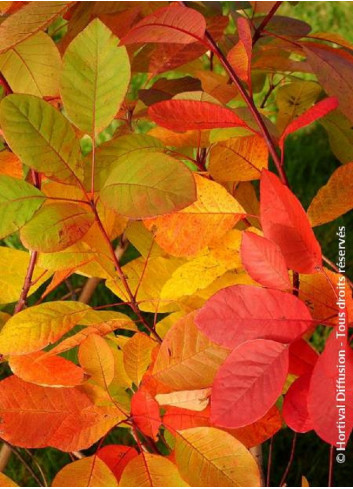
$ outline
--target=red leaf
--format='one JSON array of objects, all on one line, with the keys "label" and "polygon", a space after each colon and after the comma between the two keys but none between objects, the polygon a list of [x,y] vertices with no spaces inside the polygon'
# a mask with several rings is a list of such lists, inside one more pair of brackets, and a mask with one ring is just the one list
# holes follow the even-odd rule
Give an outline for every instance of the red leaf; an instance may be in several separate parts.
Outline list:
[{"label": "red leaf", "polygon": [[311,376],[311,374],[306,374],[296,380],[289,389],[285,397],[284,401],[282,414],[287,425],[293,430],[300,433],[304,433],[313,429],[312,422],[309,414],[307,405],[309,388]]},{"label": "red leaf", "polygon": [[241,252],[242,263],[249,274],[252,278],[262,285],[282,290],[286,290],[291,289],[291,284],[283,255],[278,245],[272,241],[251,232],[245,232],[242,239]]},{"label": "red leaf", "polygon": [[237,347],[230,355],[219,370],[215,379],[211,395],[211,422],[218,426],[228,428],[239,428],[250,424],[261,418],[274,404],[280,395],[288,372],[288,346],[274,341],[260,339],[246,342]]},{"label": "red leaf", "polygon": [[319,356],[318,354],[308,342],[301,338],[291,344],[289,348],[289,373],[296,375],[301,376],[307,373],[311,373],[314,367]]},{"label": "red leaf", "polygon": [[290,343],[303,334],[312,323],[310,312],[302,301],[293,295],[280,291],[245,285],[234,285],[219,291],[205,303],[197,315],[195,321],[201,331],[213,341],[229,348],[234,348],[245,341],[260,338],[273,340],[285,343]]},{"label": "red leaf", "polygon": [[121,44],[144,43],[148,42],[165,43],[177,43],[186,44],[203,39],[206,27],[206,23],[204,17],[194,9],[183,7],[185,6],[172,5],[167,7],[162,7],[136,24],[122,40]]},{"label": "red leaf", "polygon": [[147,391],[141,389],[133,395],[131,403],[131,412],[134,422],[140,431],[147,436],[156,440],[161,422],[158,403],[155,400]]},{"label": "red leaf", "polygon": [[167,429],[182,430],[197,427],[206,426],[210,425],[209,419],[210,415],[210,410],[209,406],[202,411],[195,411],[171,406],[167,406],[165,414],[163,417],[163,423]]},{"label": "red leaf", "polygon": [[133,447],[121,445],[107,445],[97,451],[96,455],[102,460],[103,460],[113,473],[119,482],[122,473],[128,462],[137,456],[138,452]]},{"label": "red leaf", "polygon": [[265,237],[273,241],[278,244],[286,260],[287,267],[301,273],[313,273],[322,266],[322,260],[321,249],[312,229],[305,211],[297,197],[282,183],[276,175],[264,169],[262,173],[260,187],[260,208],[261,222]]},{"label": "red leaf", "polygon": [[[308,397],[308,410],[313,423],[313,427],[317,434],[325,441],[330,444],[337,446],[337,441],[345,441],[340,436],[338,422],[345,421],[345,440],[348,440],[351,431],[353,426],[353,351],[347,344],[345,348],[344,338],[336,338],[336,330],[333,330],[326,344],[325,349],[319,358],[312,373]],[[339,359],[344,357],[338,353],[345,351],[345,382],[343,382],[343,372],[339,371]],[[342,390],[345,386],[345,402],[343,399],[343,394],[336,391],[338,386]],[[339,405],[345,406],[345,415],[343,418],[344,409],[337,409]]]},{"label": "red leaf", "polygon": [[156,123],[161,126],[171,130],[183,132],[187,130],[202,129],[225,128],[229,127],[242,126],[247,125],[231,110],[222,106],[208,102],[193,100],[176,100],[174,99],[160,102],[149,107],[148,112],[150,118]]},{"label": "red leaf", "polygon": [[285,138],[290,134],[312,123],[318,119],[323,117],[333,110],[338,107],[338,101],[336,97],[329,97],[323,100],[322,100],[306,111],[289,124],[284,131],[280,138],[279,143],[282,150],[284,145]]}]

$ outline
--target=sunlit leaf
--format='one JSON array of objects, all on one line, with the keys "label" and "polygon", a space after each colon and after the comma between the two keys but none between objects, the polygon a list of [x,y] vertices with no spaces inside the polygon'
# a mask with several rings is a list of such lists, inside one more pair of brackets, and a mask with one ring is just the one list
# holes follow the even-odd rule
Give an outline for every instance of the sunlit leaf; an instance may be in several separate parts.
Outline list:
[{"label": "sunlit leaf", "polygon": [[69,464],[63,467],[56,475],[52,484],[53,487],[63,487],[67,486],[82,487],[117,487],[118,485],[116,478],[108,466],[104,462],[102,459],[95,456],[91,456],[89,457],[85,457]]},{"label": "sunlit leaf", "polygon": [[114,376],[114,357],[112,352],[106,341],[100,336],[96,334],[90,334],[81,344],[79,349],[78,356],[80,364],[96,383],[106,389],[108,389],[108,387],[112,381]]}]

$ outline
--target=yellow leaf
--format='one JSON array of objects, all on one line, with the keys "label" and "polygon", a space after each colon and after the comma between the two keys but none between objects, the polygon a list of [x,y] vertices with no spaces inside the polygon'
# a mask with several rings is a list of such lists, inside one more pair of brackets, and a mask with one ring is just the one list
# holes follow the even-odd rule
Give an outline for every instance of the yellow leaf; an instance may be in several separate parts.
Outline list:
[{"label": "yellow leaf", "polygon": [[13,92],[18,93],[29,94],[41,97],[48,96],[54,97],[59,95],[59,76],[61,65],[61,60],[59,52],[53,40],[45,33],[40,31],[26,40],[18,44],[4,54],[0,55],[0,70],[6,79]]},{"label": "yellow leaf", "polygon": [[[4,247],[0,247],[0,269],[6,270],[6,273],[0,273],[0,304],[4,304],[18,301],[20,296],[26,274],[30,258],[29,253],[11,248]],[[51,274],[42,274],[45,272],[45,268],[37,267],[36,265],[33,276],[32,285],[29,292],[29,296],[48,279]]]},{"label": "yellow leaf", "polygon": [[185,487],[187,485],[182,479],[175,465],[168,459],[159,455],[142,452],[139,456],[135,457],[128,463],[123,472],[120,481],[120,487]]},{"label": "yellow leaf", "polygon": [[[121,268],[126,278],[132,293],[136,296],[136,300],[139,304],[139,308],[143,311],[150,312],[171,312],[177,310],[178,306],[175,301],[161,300],[161,291],[164,284],[169,278],[174,271],[182,262],[180,259],[159,257],[149,259],[141,257],[130,262]],[[106,286],[114,292],[117,296],[126,301],[130,300],[122,283],[115,272],[112,277],[106,281]]]},{"label": "yellow leaf", "polygon": [[221,182],[226,181],[244,181],[258,179],[260,178],[262,169],[268,167],[268,151],[266,143],[262,137],[255,135],[247,137],[232,138],[227,141],[218,143],[212,147],[210,154],[210,160],[208,169],[212,177],[216,180]]},{"label": "yellow leaf", "polygon": [[260,487],[260,478],[259,469],[257,463],[248,450],[237,440],[229,434],[221,430],[215,428],[203,427],[198,427],[179,431],[176,437],[175,454],[177,465],[182,476],[191,486],[198,487],[202,486],[221,487],[232,487],[236,486],[241,487]]},{"label": "yellow leaf", "polygon": [[167,334],[159,350],[152,372],[153,376],[160,382],[166,385],[171,391],[178,390],[191,390],[211,387],[215,376],[219,368],[227,357],[230,351],[213,343],[205,336],[200,332],[194,322],[196,312],[192,312],[174,324],[174,325]]},{"label": "yellow leaf", "polygon": [[299,81],[297,82],[293,82],[279,87],[276,93],[276,100],[279,111],[278,113],[277,124],[278,129],[282,132],[296,117],[300,115],[306,110],[315,102],[322,90],[318,83],[310,81]]},{"label": "yellow leaf", "polygon": [[134,383],[138,386],[151,361],[151,355],[154,348],[156,347],[157,343],[144,333],[136,333],[125,345],[123,349],[124,360],[124,364],[126,372]]},{"label": "yellow leaf", "polygon": [[181,311],[177,311],[177,312],[172,313],[160,320],[156,325],[156,331],[161,338],[165,337],[167,333],[176,322],[178,320],[182,318],[185,314],[185,313]]},{"label": "yellow leaf", "polygon": [[106,389],[107,389],[114,377],[114,373],[115,369],[114,364],[114,356],[107,342],[100,336],[96,334],[90,334],[81,344],[79,349],[78,356],[80,364],[91,377],[94,382]]},{"label": "yellow leaf", "polygon": [[45,29],[54,19],[65,11],[70,3],[71,2],[59,2],[46,1],[40,2],[34,1],[26,5],[5,20],[0,27],[0,53],[4,52],[33,35],[34,33]]},{"label": "yellow leaf", "polygon": [[178,407],[195,411],[202,411],[208,406],[211,392],[211,388],[207,388],[203,389],[178,391],[165,394],[157,394],[155,397],[156,401],[162,406],[168,405]]},{"label": "yellow leaf", "polygon": [[353,209],[353,162],[337,168],[331,176],[326,185],[321,188],[315,196],[308,209],[308,216],[312,226],[317,226],[331,221],[339,217],[352,209]]},{"label": "yellow leaf", "polygon": [[220,238],[238,222],[246,212],[240,205],[222,186],[217,183],[195,174],[198,196],[197,201],[185,209],[175,213],[153,219],[149,219],[144,221],[147,228],[155,232],[155,238],[158,244],[166,251],[172,255],[177,256],[193,256],[209,244],[213,239]]},{"label": "yellow leaf", "polygon": [[53,487],[64,487],[68,486],[79,487],[117,487],[118,485],[116,478],[108,466],[98,457],[94,456],[86,457],[69,464],[63,467],[56,475],[52,484]]},{"label": "yellow leaf", "polygon": [[154,240],[153,232],[148,231],[141,221],[129,221],[128,225],[126,229],[125,234],[130,243],[135,247],[144,258],[152,258],[160,256],[165,255],[165,253]]},{"label": "yellow leaf", "polygon": [[[2,473],[0,473],[0,486],[3,487],[18,487],[18,485],[12,480],[4,474]],[[13,2],[8,2],[11,3]]]},{"label": "yellow leaf", "polygon": [[63,335],[75,326],[85,314],[90,307],[84,304],[72,301],[59,301],[55,302],[50,302],[31,307],[20,312],[9,319],[2,329],[0,335],[0,352],[5,355],[20,355],[37,351],[55,342]]},{"label": "yellow leaf", "polygon": [[63,250],[81,239],[87,232],[92,225],[94,220],[93,214],[84,208],[74,204],[62,203],[54,203],[56,204],[43,205],[31,220],[21,230],[21,239],[24,245],[29,249],[44,252],[54,252]]}]

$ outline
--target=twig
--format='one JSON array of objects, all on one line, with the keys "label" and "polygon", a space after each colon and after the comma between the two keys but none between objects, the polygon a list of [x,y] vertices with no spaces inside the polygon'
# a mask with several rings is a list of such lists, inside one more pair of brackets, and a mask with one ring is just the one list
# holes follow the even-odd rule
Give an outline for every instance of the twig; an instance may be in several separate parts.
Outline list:
[{"label": "twig", "polygon": [[271,469],[272,461],[273,443],[274,438],[272,435],[270,442],[268,458],[267,469],[266,483],[266,487],[270,487],[270,481]]},{"label": "twig", "polygon": [[284,487],[286,480],[293,462],[296,444],[297,437],[297,433],[294,433],[293,439],[292,442],[292,446],[289,460],[287,466],[280,482],[279,487]]},{"label": "twig", "polygon": [[252,42],[253,46],[254,46],[261,36],[262,31],[263,31],[274,15],[282,3],[282,1],[277,1],[270,10],[259,26],[255,29],[255,33],[254,33]]}]

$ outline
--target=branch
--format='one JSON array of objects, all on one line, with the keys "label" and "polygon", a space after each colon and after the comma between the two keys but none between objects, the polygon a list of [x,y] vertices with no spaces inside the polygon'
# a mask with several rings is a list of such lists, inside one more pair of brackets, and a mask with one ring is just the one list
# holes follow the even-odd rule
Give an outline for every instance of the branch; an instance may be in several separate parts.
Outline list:
[{"label": "branch", "polygon": [[274,15],[282,3],[282,1],[277,1],[274,5],[270,10],[259,26],[255,29],[255,32],[253,37],[252,44],[254,46],[261,36],[262,31],[263,31]]}]

